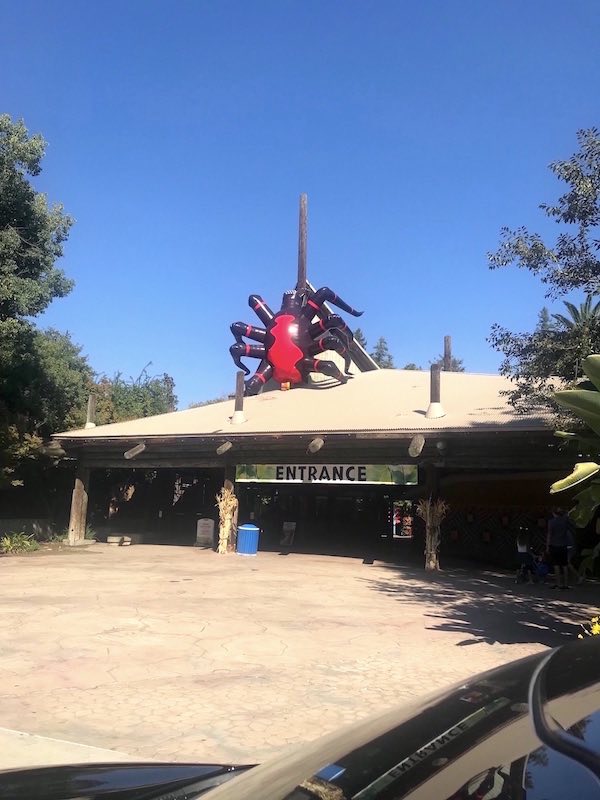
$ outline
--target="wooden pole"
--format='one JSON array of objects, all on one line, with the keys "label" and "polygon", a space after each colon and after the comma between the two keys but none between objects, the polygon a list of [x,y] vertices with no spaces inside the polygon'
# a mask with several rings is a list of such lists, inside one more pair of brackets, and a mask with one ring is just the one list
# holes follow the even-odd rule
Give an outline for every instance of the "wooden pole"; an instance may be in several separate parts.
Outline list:
[{"label": "wooden pole", "polygon": [[95,394],[90,394],[88,398],[87,413],[87,417],[86,421],[85,428],[90,428],[95,427],[96,411],[96,401],[97,399]]},{"label": "wooden pole", "polygon": [[245,388],[244,383],[244,372],[240,370],[236,374],[236,383],[235,404],[234,411],[243,411],[244,393]]},{"label": "wooden pole", "polygon": [[452,361],[452,353],[451,336],[447,335],[444,338],[444,348],[443,367],[444,371],[451,371]]},{"label": "wooden pole", "polygon": [[68,536],[68,545],[75,546],[81,544],[85,541],[86,522],[87,516],[88,494],[90,471],[88,467],[83,467],[79,464],[77,468],[72,498]]},{"label": "wooden pole", "polygon": [[298,250],[298,277],[296,287],[297,290],[305,290],[307,281],[307,265],[306,261],[307,245],[307,194],[301,194],[299,208],[299,227]]},{"label": "wooden pole", "polygon": [[245,386],[244,379],[244,372],[240,370],[236,374],[236,385],[235,398],[234,413],[231,419],[232,424],[241,424],[245,422],[246,418],[243,411]]}]

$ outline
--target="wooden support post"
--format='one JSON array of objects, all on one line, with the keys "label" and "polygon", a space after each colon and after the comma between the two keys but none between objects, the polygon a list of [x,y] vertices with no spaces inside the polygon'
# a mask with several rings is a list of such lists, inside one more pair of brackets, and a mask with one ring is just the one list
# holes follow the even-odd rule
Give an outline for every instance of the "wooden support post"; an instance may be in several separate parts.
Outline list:
[{"label": "wooden support post", "polygon": [[444,371],[451,371],[452,361],[452,355],[451,336],[447,335],[444,338],[444,345],[443,368]]},{"label": "wooden support post", "polygon": [[297,291],[306,289],[307,281],[307,194],[300,194],[299,219],[298,257],[298,277],[296,287]]},{"label": "wooden support post", "polygon": [[97,399],[95,394],[90,394],[88,398],[87,414],[87,418],[85,426],[86,430],[87,429],[95,427],[96,411],[96,399]]},{"label": "wooden support post", "polygon": [[85,540],[86,523],[87,517],[88,495],[90,472],[89,468],[84,467],[79,464],[77,468],[72,498],[69,528],[67,541],[70,546],[74,546],[82,544]]},{"label": "wooden support post", "polygon": [[244,372],[240,370],[236,374],[236,387],[235,398],[234,413],[231,419],[232,424],[243,424],[246,420],[243,409],[244,405],[244,393],[245,389],[244,376],[245,378]]}]

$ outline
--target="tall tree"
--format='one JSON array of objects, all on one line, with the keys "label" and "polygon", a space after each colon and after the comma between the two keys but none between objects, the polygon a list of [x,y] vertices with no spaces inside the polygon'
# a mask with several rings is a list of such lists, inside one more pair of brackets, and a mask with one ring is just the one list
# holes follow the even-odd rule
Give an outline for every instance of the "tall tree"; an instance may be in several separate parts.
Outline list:
[{"label": "tall tree", "polygon": [[367,350],[367,340],[364,333],[361,328],[357,328],[354,333],[354,340],[361,345],[363,349]]},{"label": "tall tree", "polygon": [[553,314],[552,316],[557,326],[565,330],[572,330],[578,328],[583,331],[587,327],[595,327],[600,319],[600,301],[594,302],[593,295],[588,294],[585,301],[578,306],[566,301],[563,302],[568,315],[560,314]]},{"label": "tall tree", "polygon": [[10,116],[3,114],[0,118],[0,323],[28,318],[37,315],[46,309],[54,298],[66,296],[74,284],[55,263],[63,254],[62,245],[66,240],[73,221],[63,213],[62,205],[48,205],[45,195],[35,190],[27,176],[37,176],[41,170],[41,161],[45,152],[45,142],[40,135],[29,136],[23,121],[12,122]]},{"label": "tall tree", "polygon": [[550,313],[547,307],[545,305],[540,311],[538,315],[538,320],[537,324],[536,329],[540,331],[546,331],[551,330],[554,326]]},{"label": "tall tree", "polygon": [[376,343],[374,349],[370,355],[377,365],[381,368],[394,368],[393,358],[391,354],[386,340],[384,337],[380,337]]},{"label": "tall tree", "polygon": [[[499,248],[488,256],[490,269],[511,265],[529,270],[545,284],[547,297],[557,297],[573,290],[581,290],[587,297],[600,293],[600,268],[598,230],[600,223],[600,134],[593,128],[577,133],[578,149],[569,159],[553,162],[549,169],[565,186],[565,191],[554,204],[540,204],[543,213],[560,225],[560,231],[553,244],[546,243],[539,234],[531,232],[524,227],[513,230],[502,228]],[[493,347],[505,356],[499,370],[513,380],[514,388],[509,394],[510,403],[523,411],[542,405],[556,409],[552,396],[554,392],[579,379],[582,374],[582,361],[591,353],[600,352],[600,328],[595,314],[586,314],[584,302],[580,308],[565,306],[569,315],[553,315],[551,322],[542,310],[534,332],[514,333],[498,324],[493,326],[489,339]],[[584,322],[578,318],[583,310]]]},{"label": "tall tree", "polygon": [[46,144],[40,135],[30,136],[22,121],[13,122],[7,114],[0,116],[0,440],[2,475],[16,482],[19,468],[35,451],[40,439],[52,426],[73,388],[69,381],[63,393],[60,381],[47,380],[46,370],[77,356],[67,352],[72,345],[55,332],[39,333],[29,320],[46,309],[54,298],[66,296],[73,285],[56,263],[63,253],[62,246],[67,238],[72,222],[60,205],[49,205],[44,194],[35,190],[29,179],[40,174]]}]

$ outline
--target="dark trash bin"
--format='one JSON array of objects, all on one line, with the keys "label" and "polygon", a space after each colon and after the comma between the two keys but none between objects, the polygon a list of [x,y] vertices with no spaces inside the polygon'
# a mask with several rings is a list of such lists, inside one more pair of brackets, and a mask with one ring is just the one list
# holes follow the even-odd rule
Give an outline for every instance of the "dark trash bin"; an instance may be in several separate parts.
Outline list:
[{"label": "dark trash bin", "polygon": [[252,523],[244,523],[238,527],[237,540],[237,554],[247,556],[256,556],[258,550],[259,528]]}]

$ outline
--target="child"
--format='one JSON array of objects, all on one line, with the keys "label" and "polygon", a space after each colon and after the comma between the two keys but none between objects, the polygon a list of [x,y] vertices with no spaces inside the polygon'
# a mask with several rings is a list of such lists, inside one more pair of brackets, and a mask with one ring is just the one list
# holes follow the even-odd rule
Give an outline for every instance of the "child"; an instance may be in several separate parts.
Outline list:
[{"label": "child", "polygon": [[534,559],[529,546],[529,535],[527,529],[521,527],[517,539],[517,558],[519,566],[517,571],[516,582],[527,579],[527,583],[534,583],[533,577],[536,571],[535,566]]}]

